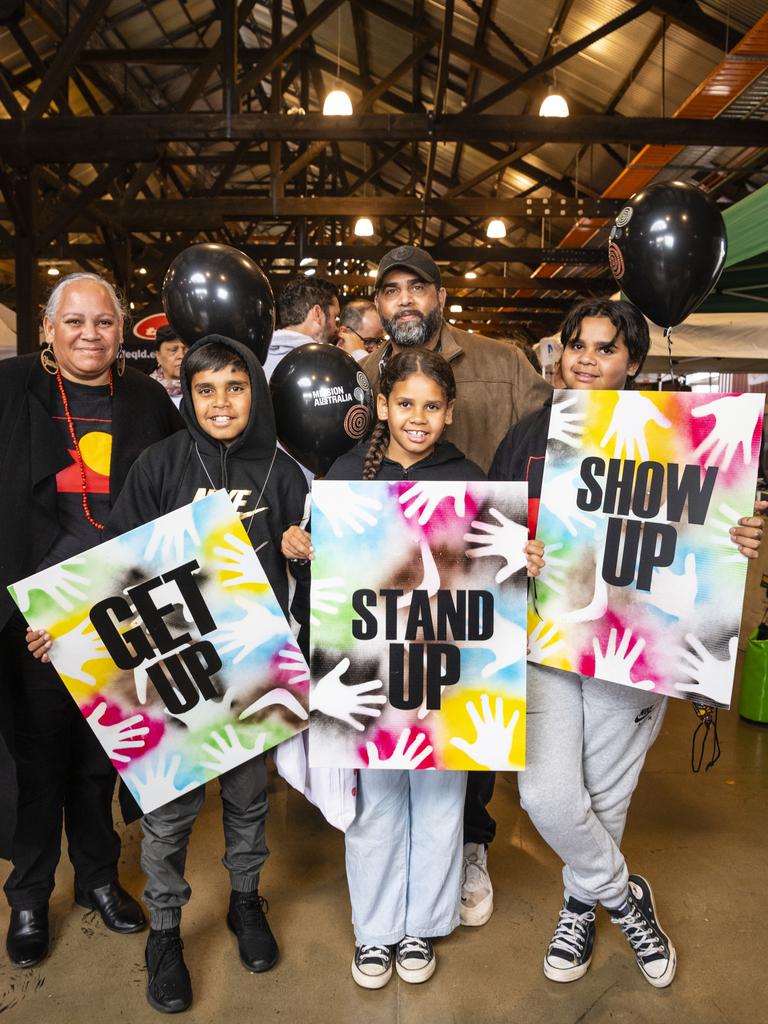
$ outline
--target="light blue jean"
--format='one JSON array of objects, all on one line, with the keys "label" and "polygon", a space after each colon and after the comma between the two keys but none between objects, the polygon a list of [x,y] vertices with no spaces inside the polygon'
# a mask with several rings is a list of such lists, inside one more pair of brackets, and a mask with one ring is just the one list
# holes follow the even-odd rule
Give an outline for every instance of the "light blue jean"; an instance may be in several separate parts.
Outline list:
[{"label": "light blue jean", "polygon": [[467,773],[459,771],[438,771],[363,769],[359,770],[356,817],[346,833],[346,866],[356,944],[395,944],[406,935],[427,938],[450,934],[458,925],[463,843],[463,813]]}]

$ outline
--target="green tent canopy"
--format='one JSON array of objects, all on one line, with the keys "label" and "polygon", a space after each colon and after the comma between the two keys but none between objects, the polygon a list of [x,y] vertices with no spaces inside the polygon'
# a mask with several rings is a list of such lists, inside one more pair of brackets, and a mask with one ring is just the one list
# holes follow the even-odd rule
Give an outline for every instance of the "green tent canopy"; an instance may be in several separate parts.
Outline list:
[{"label": "green tent canopy", "polygon": [[722,313],[755,312],[764,313],[768,311],[768,184],[726,209],[723,216],[726,226],[728,241],[728,252],[723,273],[714,291],[699,308],[700,313]]}]

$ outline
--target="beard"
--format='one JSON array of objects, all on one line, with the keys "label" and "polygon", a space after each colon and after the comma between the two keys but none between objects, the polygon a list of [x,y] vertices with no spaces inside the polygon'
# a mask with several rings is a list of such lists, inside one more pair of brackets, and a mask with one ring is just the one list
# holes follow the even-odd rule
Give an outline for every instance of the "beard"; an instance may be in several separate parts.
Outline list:
[{"label": "beard", "polygon": [[399,348],[409,348],[422,347],[428,342],[439,332],[442,321],[442,312],[437,304],[426,316],[417,310],[409,310],[407,314],[418,316],[417,320],[404,323],[399,322],[399,317],[403,313],[397,314],[390,319],[381,318],[383,325],[393,344]]}]

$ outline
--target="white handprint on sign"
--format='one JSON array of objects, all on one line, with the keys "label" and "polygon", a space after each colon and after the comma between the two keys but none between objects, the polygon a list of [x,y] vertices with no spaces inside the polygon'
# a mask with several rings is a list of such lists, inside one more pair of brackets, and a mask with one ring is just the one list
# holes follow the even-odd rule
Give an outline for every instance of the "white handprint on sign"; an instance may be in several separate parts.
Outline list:
[{"label": "white handprint on sign", "polygon": [[650,592],[637,591],[637,595],[640,601],[654,606],[666,614],[679,619],[688,619],[695,610],[698,587],[695,553],[689,552],[684,561],[684,569],[682,573],[675,573],[669,567],[654,568]]},{"label": "white handprint on sign", "polygon": [[466,550],[467,558],[489,557],[501,557],[505,564],[500,568],[495,577],[497,583],[503,582],[527,564],[526,555],[524,550],[528,535],[527,527],[516,523],[491,506],[488,511],[497,520],[497,524],[474,520],[471,525],[473,529],[481,532],[464,534],[465,541],[478,547]]},{"label": "white handprint on sign", "polygon": [[86,564],[84,558],[71,558],[65,563],[46,569],[44,583],[38,574],[15,584],[12,589],[19,609],[24,615],[31,607],[31,592],[36,589],[43,592],[66,612],[72,611],[78,602],[86,596],[91,585],[89,579],[70,571],[70,567]]},{"label": "white handprint on sign", "polygon": [[273,636],[283,633],[287,629],[284,617],[272,615],[260,602],[235,598],[234,602],[244,613],[240,619],[221,626],[212,637],[215,647],[221,655],[235,655],[232,659],[233,664],[238,664]]},{"label": "white handprint on sign", "polygon": [[491,711],[490,702],[488,694],[482,694],[480,700],[482,718],[472,700],[468,701],[465,706],[476,732],[476,739],[471,743],[460,737],[451,737],[450,744],[456,747],[479,765],[488,768],[499,770],[506,766],[512,767],[510,756],[514,733],[520,717],[519,709],[513,712],[508,723],[504,723],[504,700],[498,696],[495,701],[495,713]]},{"label": "white handprint on sign", "polygon": [[563,644],[563,638],[557,635],[559,631],[557,624],[540,621],[528,637],[528,657],[535,662],[543,662],[554,654]]},{"label": "white handprint on sign", "polygon": [[85,670],[85,664],[93,660],[104,659],[109,657],[99,635],[92,626],[89,618],[86,618],[71,630],[54,640],[51,649],[51,658],[58,674],[90,686],[95,685],[97,680],[93,674]]},{"label": "white handprint on sign", "polygon": [[250,705],[239,715],[239,719],[243,720],[266,708],[281,705],[302,720],[307,720],[309,716],[305,707],[287,690],[281,687],[275,687]]},{"label": "white handprint on sign", "polygon": [[[440,588],[440,575],[435,559],[428,541],[422,539],[419,544],[423,571],[423,576],[421,581],[415,589],[427,592],[428,596],[432,598]],[[413,599],[413,591],[408,591],[397,599],[397,608],[401,609],[409,607]]]},{"label": "white handprint on sign", "polygon": [[284,660],[278,663],[278,668],[293,677],[288,680],[289,685],[300,685],[310,681],[310,673],[303,655],[298,648],[287,648],[282,649],[278,652],[279,656]]},{"label": "white handprint on sign", "polygon": [[568,565],[567,560],[559,557],[554,553],[563,548],[563,544],[558,542],[547,546],[544,555],[545,563],[537,578],[537,584],[542,584],[548,587],[555,593],[560,595],[564,594],[567,584],[565,569]]},{"label": "white handprint on sign", "polygon": [[386,696],[372,692],[382,688],[382,681],[378,679],[350,685],[343,684],[340,677],[348,671],[350,663],[349,658],[344,658],[337,666],[323,677],[312,690],[310,696],[310,709],[341,721],[360,731],[365,730],[365,725],[355,720],[354,715],[377,719],[381,714],[381,708],[375,706],[386,704]]},{"label": "white handprint on sign", "polygon": [[201,744],[202,749],[210,760],[201,762],[202,766],[220,774],[224,773],[240,765],[252,757],[263,753],[268,737],[266,731],[255,735],[253,747],[248,747],[244,745],[237,734],[233,725],[227,723],[221,731],[215,730],[211,732],[209,738],[211,742]]},{"label": "white handprint on sign", "polygon": [[173,712],[166,708],[164,710],[169,716],[182,724],[192,733],[200,732],[203,728],[210,730],[212,724],[218,719],[227,717],[235,698],[235,693],[234,689],[228,689],[219,700],[201,699],[190,708],[182,712]]},{"label": "white handprint on sign", "polygon": [[314,626],[320,626],[320,620],[316,613],[338,616],[340,606],[344,604],[347,598],[343,590],[337,589],[344,586],[344,579],[339,577],[319,579],[313,578],[311,583],[310,600],[310,624]]},{"label": "white handprint on sign", "polygon": [[144,553],[144,558],[150,561],[156,560],[163,564],[183,562],[187,535],[194,546],[199,545],[199,536],[194,520],[193,507],[189,506],[161,518],[154,523],[149,541]]},{"label": "white handprint on sign", "polygon": [[213,553],[218,559],[213,566],[220,571],[234,574],[222,583],[222,587],[230,587],[245,584],[264,584],[268,582],[262,566],[251,544],[228,532],[225,537],[228,546],[221,546],[213,548]]},{"label": "white handprint on sign", "polygon": [[572,395],[560,401],[553,402],[550,415],[549,435],[550,439],[559,441],[573,447],[578,447],[583,433],[584,413],[568,411],[579,399],[577,395]]},{"label": "white handprint on sign", "polygon": [[560,617],[563,621],[576,623],[592,621],[602,618],[608,608],[608,598],[607,585],[602,576],[599,564],[595,564],[593,597],[587,606],[562,613]]},{"label": "white handprint on sign", "polygon": [[363,534],[366,526],[375,526],[378,520],[373,512],[381,509],[381,501],[355,492],[349,484],[335,482],[334,489],[318,487],[313,489],[313,500],[318,510],[329,522],[334,535],[338,538],[343,537],[345,529],[350,529],[357,534]]},{"label": "white handprint on sign", "polygon": [[[404,728],[390,757],[380,757],[376,744],[370,741],[366,743],[366,750],[368,758],[368,768],[375,768],[418,769],[423,762],[429,757],[433,750],[432,745],[422,746],[426,739],[425,733],[418,733],[410,744],[411,728]],[[433,767],[423,770],[435,770]]]},{"label": "white handprint on sign", "polygon": [[655,686],[654,681],[647,679],[634,682],[631,677],[631,670],[645,647],[645,639],[639,637],[630,651],[633,630],[626,628],[617,647],[617,629],[611,628],[605,654],[602,651],[597,637],[593,638],[593,648],[595,659],[595,678],[630,685],[637,689],[652,690]]},{"label": "white handprint on sign", "polygon": [[91,712],[86,719],[110,759],[122,763],[129,763],[131,758],[120,752],[129,749],[145,747],[144,737],[149,731],[149,727],[142,725],[138,727],[139,723],[143,723],[143,718],[141,714],[134,715],[127,719],[108,725],[103,724],[101,720],[107,709],[106,702],[100,702]]},{"label": "white handprint on sign", "polygon": [[429,521],[440,503],[448,498],[453,500],[455,515],[461,518],[465,517],[466,499],[466,483],[436,482],[427,482],[421,481],[413,484],[399,498],[399,503],[405,507],[404,514],[406,519],[411,519],[420,511],[418,524],[423,526]]},{"label": "white handprint on sign", "polygon": [[645,434],[647,425],[652,422],[665,429],[671,428],[671,421],[663,415],[652,400],[638,392],[620,390],[609,427],[600,443],[600,447],[606,447],[611,439],[615,437],[614,458],[620,459],[624,452],[627,459],[634,459],[638,454],[641,461],[647,461],[649,457],[649,449]]},{"label": "white handprint on sign", "polygon": [[724,470],[728,470],[739,447],[742,449],[743,465],[752,465],[752,441],[757,424],[757,418],[755,414],[754,396],[746,394],[742,395],[721,397],[696,408],[691,412],[694,418],[714,416],[715,422],[710,433],[692,454],[694,459],[706,455],[704,466],[719,465]]},{"label": "white handprint on sign", "polygon": [[676,684],[677,690],[701,703],[710,700],[725,707],[730,703],[736,659],[738,652],[738,636],[731,637],[728,642],[729,655],[727,661],[720,661],[714,658],[695,635],[690,633],[685,636],[686,641],[693,650],[680,649],[680,656],[684,673],[694,680],[694,684]]},{"label": "white handprint on sign", "polygon": [[578,532],[578,526],[582,525],[589,529],[595,529],[596,523],[594,515],[585,513],[577,507],[576,502],[577,490],[581,483],[578,466],[559,474],[551,480],[541,493],[541,505],[562,522],[565,527],[572,536],[576,536]]},{"label": "white handprint on sign", "polygon": [[176,754],[169,760],[161,754],[149,761],[145,758],[141,761],[144,772],[143,778],[134,775],[131,779],[131,786],[142,809],[146,806],[159,807],[196,788],[200,783],[193,782],[181,787],[177,786],[176,779],[181,763],[181,754]]}]

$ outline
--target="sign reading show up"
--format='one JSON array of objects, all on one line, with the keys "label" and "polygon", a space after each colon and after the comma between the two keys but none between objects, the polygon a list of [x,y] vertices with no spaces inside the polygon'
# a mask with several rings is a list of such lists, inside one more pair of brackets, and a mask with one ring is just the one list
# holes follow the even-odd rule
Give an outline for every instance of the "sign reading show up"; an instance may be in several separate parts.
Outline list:
[{"label": "sign reading show up", "polygon": [[424,769],[516,769],[524,767],[525,727],[526,484],[482,483],[407,481],[313,482],[312,540],[315,551],[312,575],[312,678],[309,764],[319,767],[366,767]]},{"label": "sign reading show up", "polygon": [[16,583],[9,592],[31,626],[51,633],[50,660],[143,811],[147,813],[291,737],[308,726],[308,670],[247,535],[226,493],[220,491]]},{"label": "sign reading show up", "polygon": [[545,567],[536,585],[530,660],[612,682],[700,702],[728,706],[731,696],[747,565],[728,534],[739,518],[753,514],[764,399],[761,394],[674,393],[625,391],[558,391],[552,409],[536,538],[545,542]]}]

